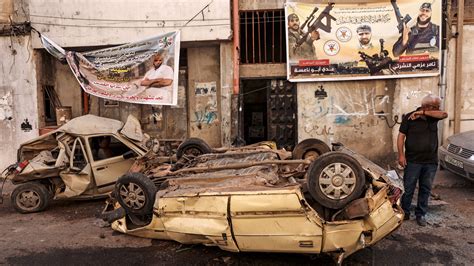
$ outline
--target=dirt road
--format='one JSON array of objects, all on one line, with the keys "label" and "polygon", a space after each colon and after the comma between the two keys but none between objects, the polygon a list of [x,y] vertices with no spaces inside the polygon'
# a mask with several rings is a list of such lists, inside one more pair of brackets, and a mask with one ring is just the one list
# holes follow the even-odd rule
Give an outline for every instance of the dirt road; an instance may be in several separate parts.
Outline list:
[{"label": "dirt road", "polygon": [[[140,265],[149,264],[172,265],[244,265],[331,264],[332,260],[326,256],[318,256],[260,253],[231,253],[212,247],[181,245],[174,242],[145,239],[120,234],[113,231],[102,222],[98,217],[104,205],[103,200],[84,202],[54,202],[45,212],[25,215],[15,212],[11,206],[9,198],[13,185],[8,184],[4,193],[6,200],[0,207],[0,264],[29,265],[47,264],[52,265],[66,264],[81,265],[97,264],[104,265]],[[405,222],[400,229],[374,246],[354,254],[344,261],[344,265],[388,265],[432,263],[474,265],[474,185],[455,175],[443,171],[437,174],[434,191],[441,199],[431,201],[427,227],[420,227],[412,220]]]}]

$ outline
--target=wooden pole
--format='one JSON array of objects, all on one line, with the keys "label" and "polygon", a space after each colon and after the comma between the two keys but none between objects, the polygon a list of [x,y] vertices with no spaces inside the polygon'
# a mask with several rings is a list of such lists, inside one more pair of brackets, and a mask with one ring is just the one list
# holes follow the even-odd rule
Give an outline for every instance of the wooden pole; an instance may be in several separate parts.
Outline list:
[{"label": "wooden pole", "polygon": [[463,104],[462,97],[462,61],[463,33],[464,11],[464,0],[458,0],[457,25],[456,53],[456,59],[454,89],[455,100],[454,119],[454,133],[460,133],[461,119],[461,112]]}]

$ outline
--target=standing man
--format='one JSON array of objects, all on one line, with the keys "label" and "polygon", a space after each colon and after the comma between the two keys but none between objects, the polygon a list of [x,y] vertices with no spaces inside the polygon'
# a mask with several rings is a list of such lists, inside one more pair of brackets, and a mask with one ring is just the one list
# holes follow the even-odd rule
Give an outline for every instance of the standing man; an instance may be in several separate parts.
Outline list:
[{"label": "standing man", "polygon": [[417,181],[419,186],[417,206],[415,210],[416,220],[419,226],[426,226],[426,221],[425,216],[427,212],[428,202],[431,192],[432,183],[437,170],[438,162],[437,154],[438,144],[438,129],[437,125],[438,121],[447,117],[447,113],[440,109],[441,100],[438,96],[428,95],[422,99],[422,106],[415,111],[405,115],[401,124],[397,141],[398,155],[398,162],[404,168],[404,184],[405,192],[402,198],[402,207],[405,213],[405,219],[408,220],[410,216],[410,208]]},{"label": "standing man", "polygon": [[319,32],[317,30],[313,31],[309,34],[304,42],[298,47],[295,46],[301,39],[305,33],[300,28],[300,21],[298,16],[294,12],[288,16],[288,32],[289,54],[290,60],[295,59],[316,59],[316,52],[313,43],[320,38]]},{"label": "standing man", "polygon": [[422,3],[419,14],[417,18],[417,24],[409,29],[405,23],[402,34],[394,45],[392,52],[396,58],[406,52],[406,54],[417,54],[425,52],[434,52],[439,50],[439,26],[431,22],[432,9],[430,3]]},{"label": "standing man", "polygon": [[172,84],[174,75],[173,68],[164,64],[163,65],[164,55],[163,50],[154,55],[153,62],[153,66],[145,75],[140,85],[146,87],[145,94],[147,97],[156,98],[161,98],[163,102],[168,103],[172,102]]},{"label": "standing man", "polygon": [[359,45],[358,49],[361,50],[366,50],[373,49],[374,47],[371,42],[372,32],[371,33],[371,28],[369,25],[365,24],[358,27],[357,27],[356,31],[358,35]]}]

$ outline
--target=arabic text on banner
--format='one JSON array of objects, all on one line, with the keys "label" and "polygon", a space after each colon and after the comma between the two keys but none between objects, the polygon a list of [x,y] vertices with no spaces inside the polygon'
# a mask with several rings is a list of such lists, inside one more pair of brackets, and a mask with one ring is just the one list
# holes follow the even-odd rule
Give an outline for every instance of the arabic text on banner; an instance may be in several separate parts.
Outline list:
[{"label": "arabic text on banner", "polygon": [[441,34],[441,1],[428,1],[418,0],[414,1],[402,0],[396,1],[392,0],[359,4],[313,4],[294,2],[285,3],[285,9],[287,30],[287,59],[288,78],[291,82],[394,78],[422,76],[434,76],[439,74],[440,64]]}]

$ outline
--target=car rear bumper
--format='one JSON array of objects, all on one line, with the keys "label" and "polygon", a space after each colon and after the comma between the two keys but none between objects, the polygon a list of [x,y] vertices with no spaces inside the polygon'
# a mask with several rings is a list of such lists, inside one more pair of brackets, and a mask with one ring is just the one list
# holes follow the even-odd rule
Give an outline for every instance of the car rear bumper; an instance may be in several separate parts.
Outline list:
[{"label": "car rear bumper", "polygon": [[[441,146],[438,150],[438,152],[439,162],[442,167],[453,173],[460,175],[469,179],[470,180],[474,181],[474,161],[464,158],[458,155],[454,154],[450,152],[445,148]],[[448,156],[454,159],[463,163],[463,167],[462,168],[446,161],[446,160],[447,155]]]}]

